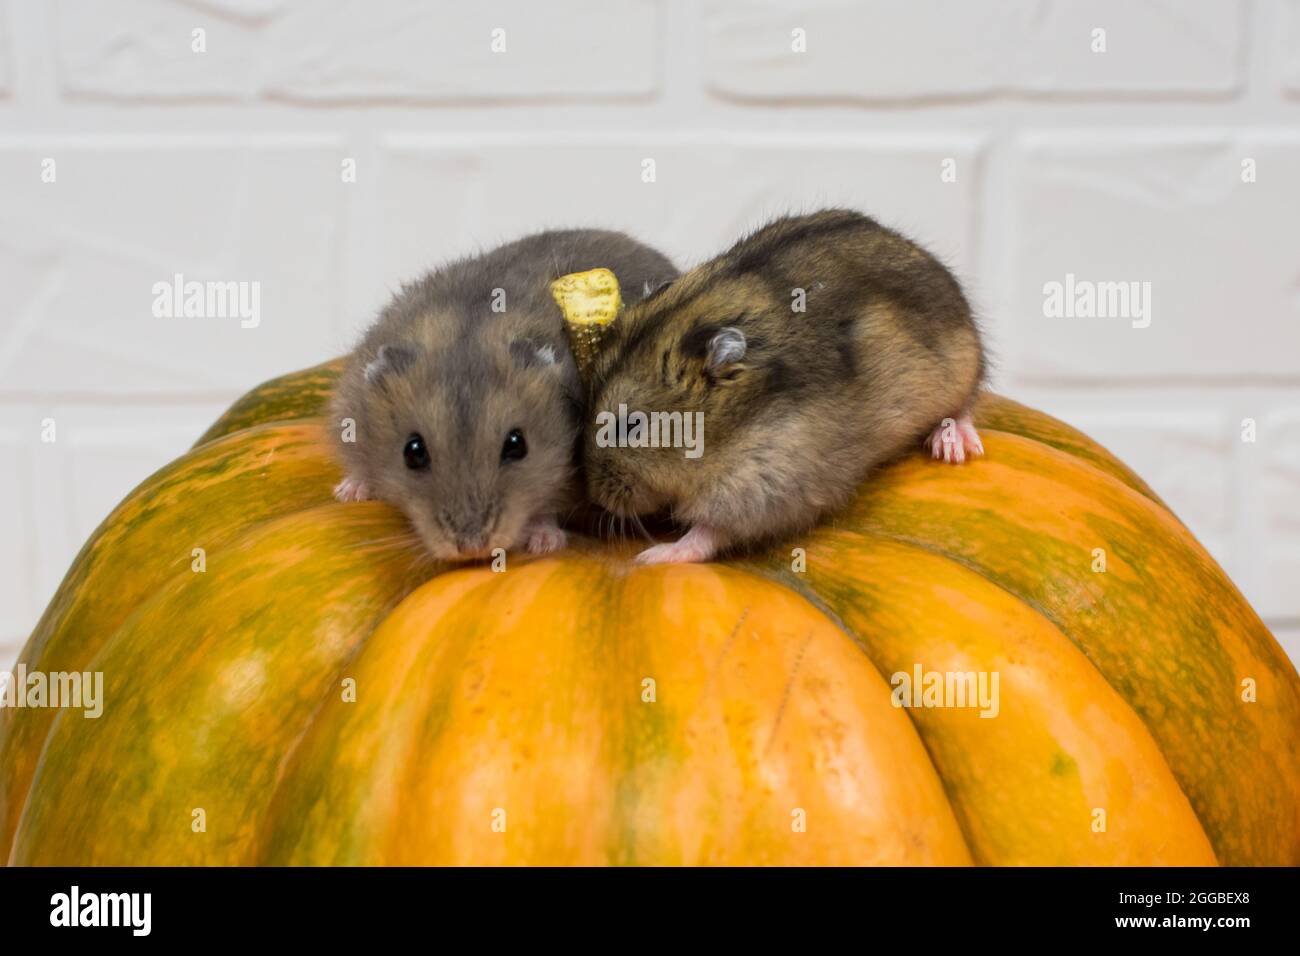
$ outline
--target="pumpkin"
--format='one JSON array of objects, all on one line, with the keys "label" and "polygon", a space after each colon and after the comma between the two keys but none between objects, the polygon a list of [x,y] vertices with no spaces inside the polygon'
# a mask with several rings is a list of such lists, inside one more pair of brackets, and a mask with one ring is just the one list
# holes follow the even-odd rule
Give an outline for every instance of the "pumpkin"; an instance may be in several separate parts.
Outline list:
[{"label": "pumpkin", "polygon": [[[634,567],[635,544],[574,535],[567,551],[535,560],[510,554],[505,570],[428,563],[399,513],[381,502],[338,504],[330,496],[338,475],[320,420],[339,366],[330,364],[269,382],[238,401],[189,453],[145,481],[106,519],[81,551],[20,657],[27,670],[103,672],[103,715],[30,708],[0,710],[0,857],[20,864],[1300,864],[1300,679],[1258,617],[1193,536],[1131,471],[1077,431],[1004,398],[986,396],[977,414],[988,456],[958,469],[914,455],[870,478],[851,507],[802,539],[730,561],[686,566]],[[933,674],[998,674],[996,707],[907,706],[906,677]]]}]

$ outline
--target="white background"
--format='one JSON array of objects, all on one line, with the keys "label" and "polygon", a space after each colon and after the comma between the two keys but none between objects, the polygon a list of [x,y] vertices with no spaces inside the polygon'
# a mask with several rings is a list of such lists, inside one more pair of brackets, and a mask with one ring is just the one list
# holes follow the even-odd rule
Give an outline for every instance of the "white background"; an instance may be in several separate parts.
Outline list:
[{"label": "white background", "polygon": [[[0,666],[13,658],[84,538],[132,486],[187,447],[231,399],[260,380],[343,353],[400,281],[450,256],[549,225],[626,227],[686,265],[712,254],[772,213],[847,202],[913,234],[957,269],[990,330],[999,390],[1065,418],[1106,444],[1153,484],[1227,569],[1294,656],[1300,650],[1300,2],[1209,0],[741,2],[737,0],[514,0],[446,3],[409,0],[0,0]],[[262,325],[242,330],[237,319],[154,319],[151,286],[179,272],[192,279],[260,281]],[[1124,319],[1045,319],[1042,287],[1069,272],[1085,279],[1153,283],[1152,326],[1136,330]],[[39,441],[44,418],[56,419],[57,442]],[[193,29],[206,29],[207,53],[191,52]],[[1240,440],[1245,417],[1257,421],[1258,441]],[[354,157],[358,182],[342,182],[341,163]],[[41,182],[43,159],[56,160],[57,182]],[[794,29],[806,30],[807,53],[791,52]],[[505,29],[506,53],[491,52],[493,29]],[[1245,158],[1256,160],[1257,182],[1241,182]],[[956,160],[957,182],[941,181],[943,160]],[[1106,30],[1106,53],[1092,52],[1094,28]],[[657,181],[642,182],[643,159],[655,159]]]}]

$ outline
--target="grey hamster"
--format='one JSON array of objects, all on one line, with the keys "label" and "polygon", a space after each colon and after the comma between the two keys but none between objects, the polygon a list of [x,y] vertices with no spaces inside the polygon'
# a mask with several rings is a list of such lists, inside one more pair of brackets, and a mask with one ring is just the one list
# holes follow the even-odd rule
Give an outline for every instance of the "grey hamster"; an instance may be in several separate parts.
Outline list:
[{"label": "grey hamster", "polygon": [[[577,466],[584,398],[561,314],[548,285],[563,274],[602,267],[612,270],[633,301],[678,272],[661,253],[617,231],[549,230],[447,264],[402,287],[346,361],[331,407],[345,476],[334,492],[340,500],[379,498],[404,510],[432,558],[464,561],[523,546],[538,554],[565,546],[559,517],[582,498]],[[347,419],[355,423],[353,436],[342,425]]]}]

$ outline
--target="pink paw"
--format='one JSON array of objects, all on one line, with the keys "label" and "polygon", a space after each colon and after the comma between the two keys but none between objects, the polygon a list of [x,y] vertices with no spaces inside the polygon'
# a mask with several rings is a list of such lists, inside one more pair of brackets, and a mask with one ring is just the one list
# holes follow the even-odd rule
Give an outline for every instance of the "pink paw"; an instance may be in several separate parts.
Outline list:
[{"label": "pink paw", "polygon": [[710,560],[718,550],[715,538],[712,532],[700,525],[695,525],[683,537],[674,542],[655,545],[639,553],[634,560],[636,564],[647,565],[670,563],[681,563],[702,562]]},{"label": "pink paw", "polygon": [[373,498],[370,488],[362,481],[351,477],[345,477],[334,489],[333,494],[338,501],[347,502],[369,500]]},{"label": "pink paw", "polygon": [[527,552],[534,554],[547,554],[564,548],[567,543],[567,536],[552,517],[530,523],[526,530],[528,536],[527,543]]},{"label": "pink paw", "polygon": [[963,463],[969,457],[985,454],[982,443],[969,415],[963,415],[956,419],[946,418],[927,437],[925,444],[929,448],[934,459],[957,464]]}]

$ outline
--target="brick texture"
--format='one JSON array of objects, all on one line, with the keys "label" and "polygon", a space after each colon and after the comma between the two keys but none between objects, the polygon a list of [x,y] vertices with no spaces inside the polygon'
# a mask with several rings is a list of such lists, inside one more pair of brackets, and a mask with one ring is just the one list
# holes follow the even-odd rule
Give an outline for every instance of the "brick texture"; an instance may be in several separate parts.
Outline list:
[{"label": "brick texture", "polygon": [[871,101],[987,97],[997,93],[1108,96],[1116,93],[1170,98],[1191,93],[1227,94],[1241,81],[1242,10],[1230,0],[1189,0],[1179,3],[1134,3],[1129,0],[1024,0],[986,4],[949,0],[842,0],[817,4],[736,0],[708,0],[705,26],[709,86],[723,95],[772,99],[845,99]]},{"label": "brick texture", "polygon": [[[639,97],[655,91],[658,6],[653,0],[623,0],[615,17],[601,0],[568,0],[544,4],[518,0],[489,4],[435,4],[416,0],[216,3],[200,9],[186,3],[149,0],[104,3],[97,0],[59,0],[57,28],[61,89],[71,95],[133,101],[145,100],[282,98],[314,102],[403,102],[505,99]],[[195,31],[201,29],[203,52],[196,52]]]},{"label": "brick texture", "polygon": [[[973,236],[979,143],[960,135],[932,141],[837,135],[820,141],[759,134],[731,135],[599,137],[580,144],[566,138],[471,138],[455,143],[438,136],[409,135],[389,138],[381,145],[377,213],[384,223],[382,264],[374,278],[387,286],[442,259],[533,229],[566,225],[604,225],[627,229],[666,251],[682,266],[707,258],[774,214],[836,203],[870,210],[881,219],[922,237],[957,269],[969,273],[974,267],[966,237]],[[467,226],[457,233],[430,229],[428,224],[447,216]],[[941,162],[952,157],[960,172],[956,183],[941,182]],[[644,162],[654,162],[654,181],[643,181]]]},{"label": "brick texture", "polygon": [[[1008,357],[1024,375],[1130,378],[1147,381],[1196,377],[1284,376],[1295,373],[1300,349],[1300,303],[1295,284],[1300,275],[1293,244],[1250,240],[1284,236],[1300,214],[1300,134],[1281,133],[1207,137],[1176,132],[1153,135],[1111,131],[1090,131],[1033,138],[1018,157],[1013,310],[1018,346]],[[1065,281],[1068,273],[1083,281],[1150,282],[1150,316],[1044,316],[1044,284]],[[1253,160],[1255,181],[1243,183],[1243,172]]]},{"label": "brick texture", "polygon": [[[337,247],[344,194],[338,144],[318,137],[132,136],[46,140],[38,145],[0,138],[0,181],[6,182],[6,242],[14,242],[0,261],[0,274],[19,317],[3,360],[0,391],[40,392],[55,383],[76,393],[173,393],[235,388],[310,360],[336,343],[340,322]],[[154,283],[173,282],[178,273],[186,280],[258,283],[258,316],[157,317],[154,313]],[[55,182],[44,182],[39,175],[46,160],[54,162]]]},{"label": "brick texture", "polygon": [[[1300,646],[1300,278],[1295,238],[1300,196],[1300,0],[1012,0],[994,5],[948,0],[704,0],[572,0],[439,4],[402,0],[0,0],[0,391],[0,662],[13,658],[84,539],[130,488],[187,447],[223,406],[256,381],[342,353],[400,282],[449,257],[548,225],[585,224],[628,228],[690,265],[775,213],[839,202],[861,208],[923,240],[955,268],[984,319],[997,358],[995,387],[1088,430],[1145,476],[1230,573],[1294,656]],[[260,321],[155,316],[153,286],[179,273],[192,280],[260,283]],[[1070,275],[1084,283],[1150,282],[1150,325],[1135,328],[1134,316],[1050,316],[1043,288]],[[41,442],[43,420],[56,420],[57,442]],[[1243,419],[1255,422],[1255,442],[1243,441]]]}]

